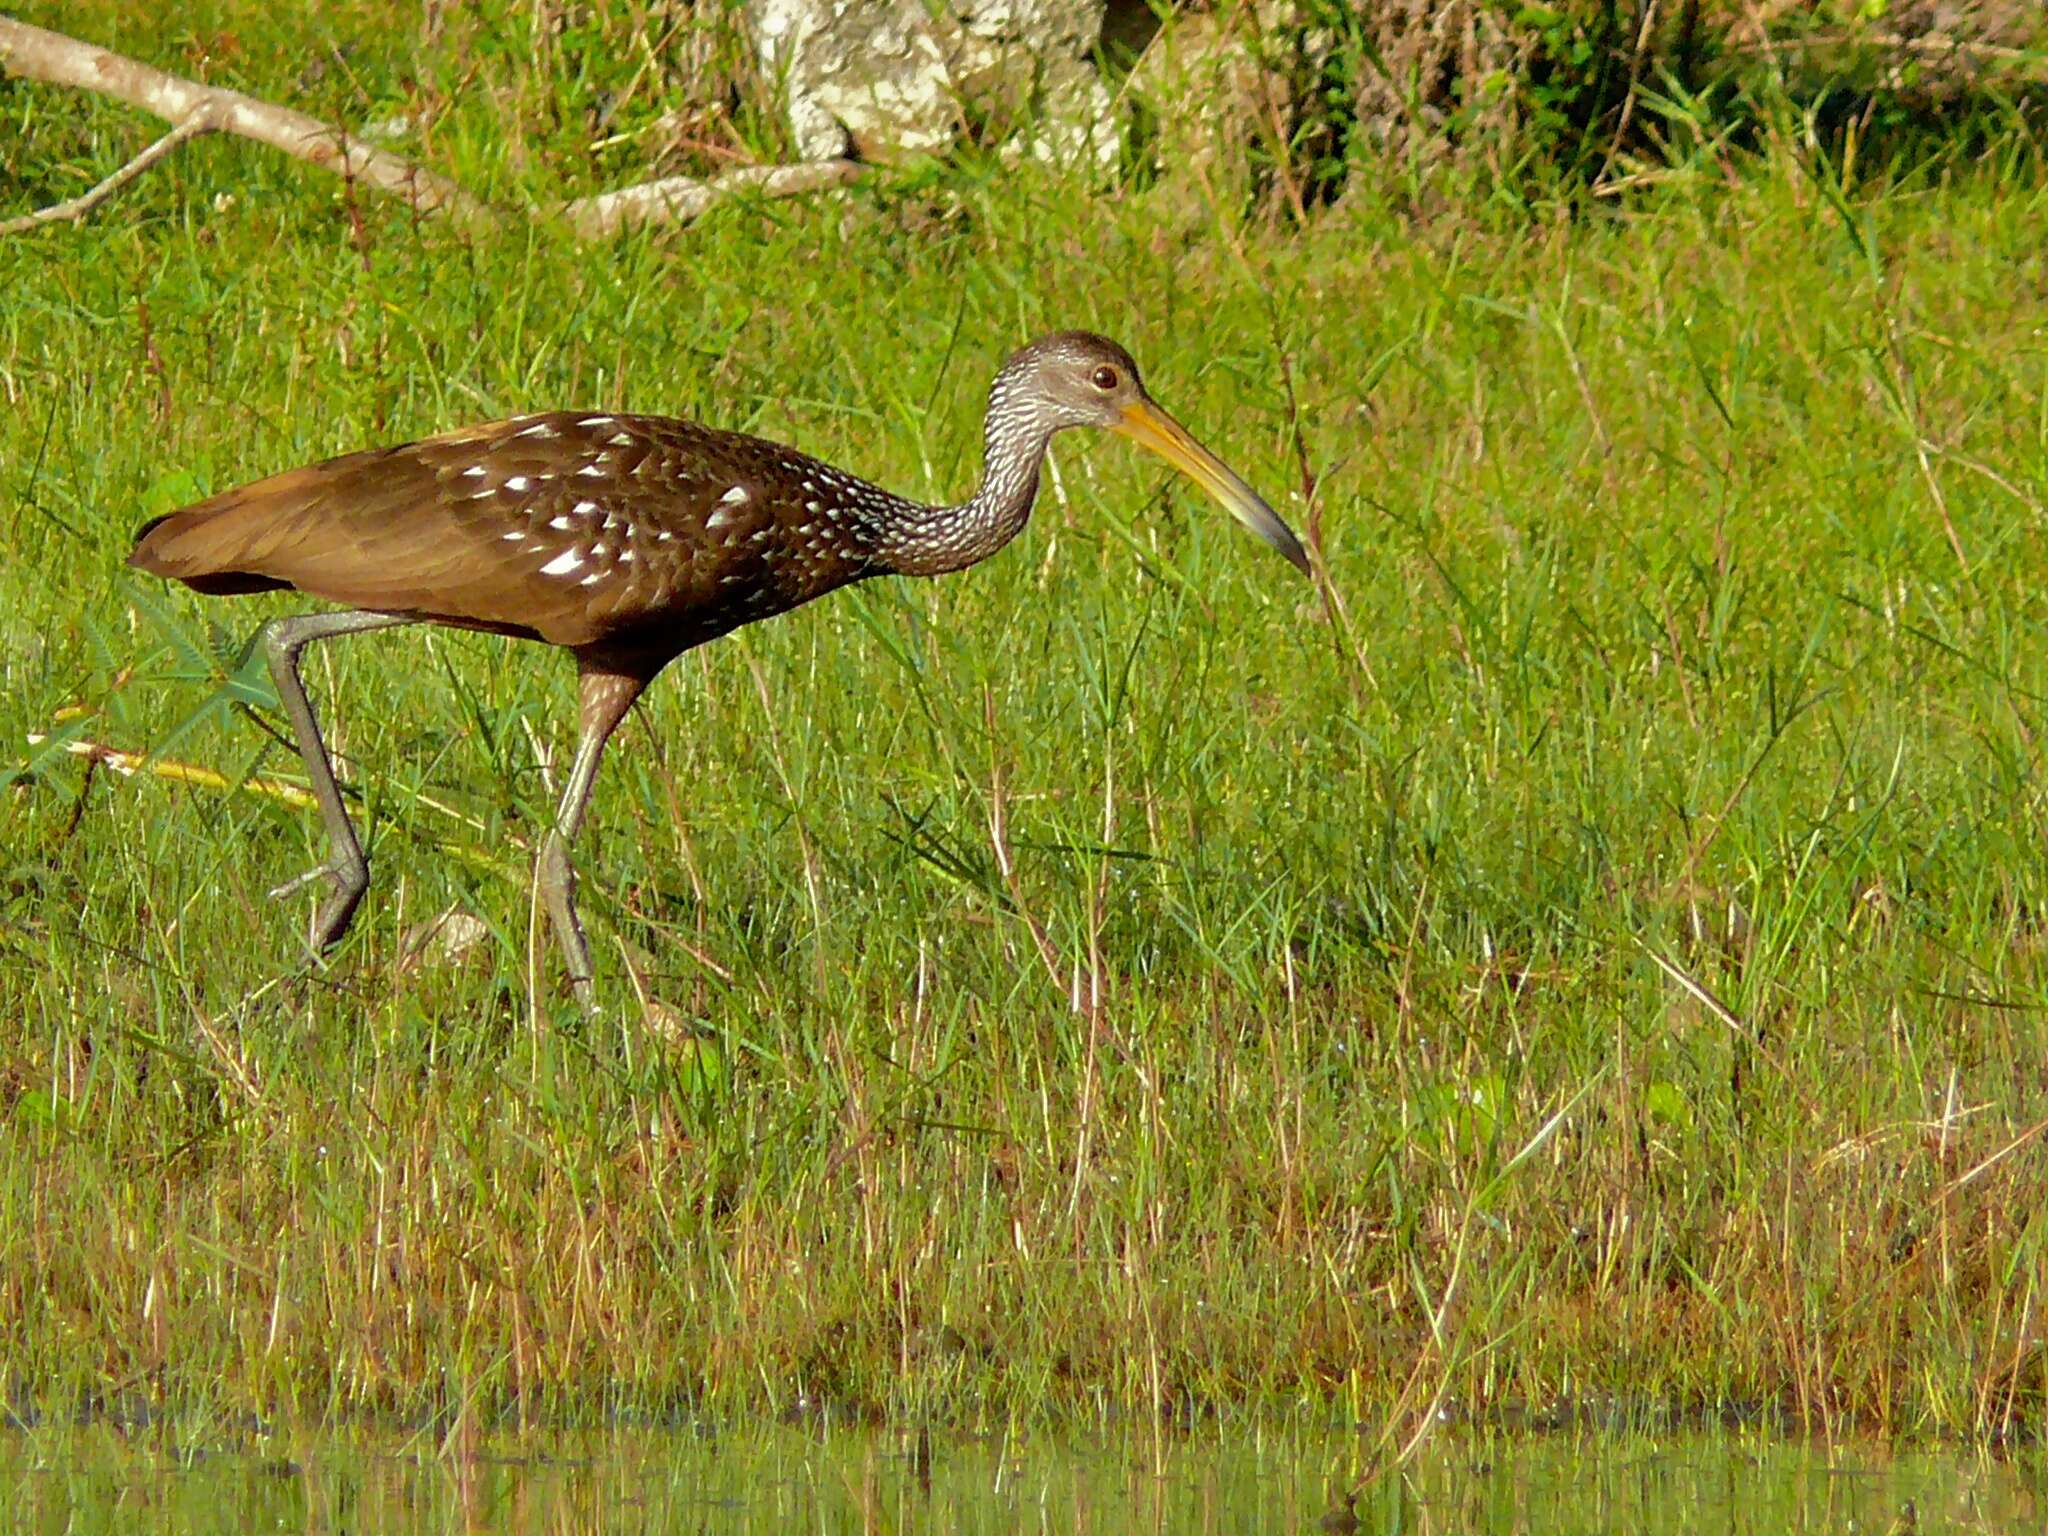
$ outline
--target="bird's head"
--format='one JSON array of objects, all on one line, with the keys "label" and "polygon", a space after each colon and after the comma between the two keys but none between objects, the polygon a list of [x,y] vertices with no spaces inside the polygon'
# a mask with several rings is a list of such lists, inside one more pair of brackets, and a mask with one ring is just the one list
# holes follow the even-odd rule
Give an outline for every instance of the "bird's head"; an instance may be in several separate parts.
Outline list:
[{"label": "bird's head", "polygon": [[990,431],[1053,432],[1073,427],[1101,427],[1140,442],[1194,479],[1240,522],[1306,574],[1311,573],[1308,558],[1295,534],[1244,480],[1196,440],[1149,396],[1132,356],[1118,343],[1093,333],[1074,331],[1045,336],[1014,353],[998,375],[991,396]]}]

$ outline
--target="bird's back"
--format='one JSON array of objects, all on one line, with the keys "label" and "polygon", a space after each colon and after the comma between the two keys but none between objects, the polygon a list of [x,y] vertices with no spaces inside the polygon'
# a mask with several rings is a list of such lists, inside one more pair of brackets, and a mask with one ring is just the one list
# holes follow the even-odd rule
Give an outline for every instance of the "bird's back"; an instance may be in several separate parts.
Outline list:
[{"label": "bird's back", "polygon": [[393,447],[353,453],[235,488],[150,523],[140,531],[129,564],[217,595],[291,587],[334,603],[587,648],[681,651],[748,622],[791,608],[876,571],[865,532],[892,497],[781,444],[669,418],[601,413],[554,412],[521,416]]}]

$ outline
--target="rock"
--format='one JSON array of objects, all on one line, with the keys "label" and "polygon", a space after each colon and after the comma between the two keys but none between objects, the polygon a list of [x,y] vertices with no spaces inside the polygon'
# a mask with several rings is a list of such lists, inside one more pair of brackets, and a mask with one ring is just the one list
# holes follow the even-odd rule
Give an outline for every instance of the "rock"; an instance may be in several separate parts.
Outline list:
[{"label": "rock", "polygon": [[447,911],[412,926],[401,938],[402,969],[411,972],[423,966],[445,967],[463,964],[491,934],[489,926],[476,916],[451,907]]},{"label": "rock", "polygon": [[1030,121],[1035,131],[1021,146],[1039,154],[1114,165],[1117,149],[1112,103],[1088,56],[1101,35],[1104,0],[950,0],[931,8],[921,0],[748,0],[748,21],[763,64],[787,91],[790,126],[801,156],[822,159],[854,152],[867,159],[887,160],[944,150],[964,132],[968,115],[997,124]]},{"label": "rock", "polygon": [[1120,149],[1112,100],[1089,57],[1102,35],[1105,0],[958,0],[947,14],[952,23],[948,64],[957,90],[980,110],[1003,120],[1031,121],[1034,131],[1019,147],[1040,158],[1114,168]]},{"label": "rock", "polygon": [[761,61],[786,88],[791,129],[804,158],[831,158],[853,150],[870,159],[933,151],[949,143],[960,126],[942,55],[923,6],[916,0],[749,0],[749,20]]}]

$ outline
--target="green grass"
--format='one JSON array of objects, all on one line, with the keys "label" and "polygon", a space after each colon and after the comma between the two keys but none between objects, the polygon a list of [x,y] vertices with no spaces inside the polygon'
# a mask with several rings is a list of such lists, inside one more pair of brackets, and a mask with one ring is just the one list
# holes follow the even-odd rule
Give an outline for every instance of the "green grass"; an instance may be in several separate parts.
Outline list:
[{"label": "green grass", "polygon": [[[1291,232],[1208,212],[1174,185],[1090,199],[1050,175],[969,164],[589,249],[522,225],[473,239],[364,201],[359,241],[334,183],[251,145],[203,139],[82,226],[0,243],[0,1102],[0,1361],[15,1398],[134,1394],[304,1418],[518,1399],[533,1411],[811,1402],[958,1419],[1330,1405],[1400,1427],[1428,1408],[1576,1396],[1773,1403],[1809,1425],[1992,1436],[2040,1433],[2048,1202],[2048,823],[2039,739],[2048,722],[2048,281],[2041,163],[2023,142],[1976,169],[1858,186],[1776,155],[1570,219],[1449,213],[1411,224],[1346,204]],[[570,666],[540,647],[416,630],[324,648],[307,673],[359,793],[375,884],[348,944],[317,970],[294,953],[307,905],[262,894],[320,854],[318,819],[266,794],[101,770],[25,738],[90,741],[242,780],[296,778],[266,682],[236,667],[247,634],[289,600],[202,601],[122,567],[134,526],[189,497],[322,455],[544,405],[661,410],[782,437],[910,493],[953,495],[973,479],[986,378],[1011,345],[1071,324],[1106,328],[1133,348],[1157,396],[1321,540],[1338,609],[1123,444],[1063,439],[1033,527],[996,561],[939,583],[877,582],[684,658],[651,692],[603,774],[579,856],[606,1009],[581,1020],[532,919],[526,863],[574,738]],[[0,87],[13,210],[88,186],[150,132],[127,114],[17,83]],[[521,191],[580,188],[587,168],[517,167],[483,115],[464,153]],[[488,932],[455,962],[410,937],[452,909]],[[1016,865],[1006,883],[989,832],[1000,807]],[[290,98],[286,69],[235,83]]]}]

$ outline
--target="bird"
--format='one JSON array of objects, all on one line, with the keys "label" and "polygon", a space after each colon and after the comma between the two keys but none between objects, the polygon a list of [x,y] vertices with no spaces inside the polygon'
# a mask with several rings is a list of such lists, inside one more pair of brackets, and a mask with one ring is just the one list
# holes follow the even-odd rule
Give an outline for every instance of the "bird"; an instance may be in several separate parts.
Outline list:
[{"label": "bird", "polygon": [[214,597],[290,589],[336,606],[274,618],[255,633],[305,764],[331,850],[325,861],[270,893],[277,898],[322,881],[329,887],[312,920],[308,945],[317,956],[342,940],[368,888],[369,868],[299,670],[310,643],[426,623],[544,642],[571,652],[579,672],[579,743],[533,875],[577,999],[591,1006],[594,973],[578,913],[572,853],[607,742],[639,696],[671,660],[732,630],[788,611],[850,584],[884,575],[933,576],[970,567],[1003,549],[1028,523],[1050,439],[1068,428],[1108,428],[1162,455],[1307,576],[1313,568],[1297,536],[1258,494],[1152,399],[1130,354],[1113,340],[1082,330],[1037,338],[1006,358],[989,388],[981,485],[965,502],[932,506],[900,496],[783,444],[675,418],[601,410],[533,412],[321,461],[242,485],[147,522],[137,532],[128,565]]},{"label": "bird", "polygon": [[1330,1536],[1354,1536],[1363,1526],[1356,1510],[1357,1490],[1345,1489],[1333,1492],[1330,1507],[1317,1521],[1318,1529]]}]

